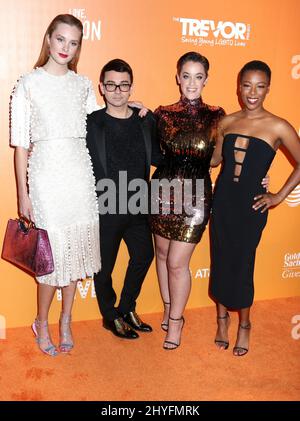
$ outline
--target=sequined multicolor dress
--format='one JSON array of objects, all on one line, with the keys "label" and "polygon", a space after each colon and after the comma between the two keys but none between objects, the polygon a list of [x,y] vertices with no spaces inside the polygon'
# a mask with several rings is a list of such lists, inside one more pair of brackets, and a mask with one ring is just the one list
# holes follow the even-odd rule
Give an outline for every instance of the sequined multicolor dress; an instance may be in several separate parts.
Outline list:
[{"label": "sequined multicolor dress", "polygon": [[97,104],[91,82],[85,77],[70,71],[61,76],[51,75],[42,68],[37,68],[20,79],[13,92],[11,103],[11,145],[28,149],[31,144],[32,149],[28,163],[28,174],[29,194],[32,204],[36,227],[47,229],[53,254],[55,269],[52,274],[36,278],[38,282],[58,287],[67,286],[70,282],[90,276],[100,270],[100,251],[98,206],[91,160],[86,145],[86,114],[100,108]]},{"label": "sequined multicolor dress", "polygon": [[209,218],[211,209],[212,190],[209,170],[211,157],[214,149],[218,122],[225,113],[223,109],[219,107],[210,106],[204,103],[201,98],[191,101],[182,96],[178,103],[168,106],[161,106],[155,112],[158,119],[158,131],[161,147],[165,155],[164,161],[153,174],[152,181],[156,180],[172,182],[174,187],[169,189],[170,194],[163,193],[165,187],[160,187],[159,194],[155,197],[152,191],[152,205],[150,223],[152,232],[168,239],[191,243],[199,243]]}]

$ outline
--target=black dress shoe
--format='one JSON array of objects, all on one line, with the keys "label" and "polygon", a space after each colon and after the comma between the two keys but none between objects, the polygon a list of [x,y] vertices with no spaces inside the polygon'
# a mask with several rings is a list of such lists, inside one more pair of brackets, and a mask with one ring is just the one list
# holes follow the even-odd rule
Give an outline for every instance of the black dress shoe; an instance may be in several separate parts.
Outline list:
[{"label": "black dress shoe", "polygon": [[149,325],[143,322],[135,311],[131,312],[129,312],[129,313],[123,316],[124,321],[134,329],[139,331],[146,332],[152,332],[152,327]]},{"label": "black dress shoe", "polygon": [[111,321],[104,319],[103,320],[103,327],[109,330],[115,335],[121,338],[128,339],[136,339],[140,336],[123,320],[122,316]]}]

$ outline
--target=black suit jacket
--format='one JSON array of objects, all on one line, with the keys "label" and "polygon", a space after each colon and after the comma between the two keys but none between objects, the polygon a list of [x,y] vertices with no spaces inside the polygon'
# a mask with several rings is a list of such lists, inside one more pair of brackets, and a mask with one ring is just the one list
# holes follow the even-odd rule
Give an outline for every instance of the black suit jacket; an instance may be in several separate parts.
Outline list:
[{"label": "black suit jacket", "polygon": [[[104,125],[106,108],[94,112],[87,117],[87,146],[92,160],[96,182],[101,179],[108,177],[107,170],[107,166],[106,145]],[[156,120],[154,115],[150,110],[145,117],[139,117],[138,116],[143,135],[143,140],[145,143],[146,158],[145,167],[146,168],[145,175],[146,181],[149,181],[150,173],[150,165],[158,166],[162,162],[163,156],[158,142],[157,133]],[[134,113],[138,114],[139,109],[133,108]]]}]

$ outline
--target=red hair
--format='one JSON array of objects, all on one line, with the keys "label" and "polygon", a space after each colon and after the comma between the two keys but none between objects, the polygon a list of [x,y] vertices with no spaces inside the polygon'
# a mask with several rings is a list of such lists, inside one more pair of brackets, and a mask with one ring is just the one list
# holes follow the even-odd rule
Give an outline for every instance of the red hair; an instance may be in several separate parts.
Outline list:
[{"label": "red hair", "polygon": [[78,48],[75,55],[72,60],[68,64],[68,68],[73,71],[77,72],[77,65],[79,58],[81,49],[83,33],[83,26],[80,20],[72,15],[68,14],[62,14],[55,17],[49,25],[44,36],[42,46],[39,57],[37,61],[34,66],[34,68],[40,67],[44,66],[47,62],[49,58],[49,49],[47,37],[51,37],[56,28],[58,24],[63,23],[68,25],[77,27],[81,33],[79,44]]}]

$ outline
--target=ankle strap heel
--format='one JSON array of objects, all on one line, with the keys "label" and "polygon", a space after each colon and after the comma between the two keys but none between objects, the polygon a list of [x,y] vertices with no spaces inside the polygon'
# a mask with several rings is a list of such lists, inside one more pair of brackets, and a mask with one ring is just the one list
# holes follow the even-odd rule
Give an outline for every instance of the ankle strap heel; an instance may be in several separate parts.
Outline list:
[{"label": "ankle strap heel", "polygon": [[220,320],[229,318],[230,320],[230,316],[228,312],[225,312],[227,313],[223,316],[218,316],[217,314],[217,320]]},{"label": "ankle strap heel", "polygon": [[169,319],[173,321],[183,321],[184,324],[185,320],[183,316],[182,316],[179,318],[173,318],[170,316],[169,315]]},{"label": "ankle strap heel", "polygon": [[[46,354],[53,357],[58,355],[58,352],[56,348],[53,344],[50,338],[48,330],[48,321],[41,321],[37,318],[36,318],[31,327],[36,339],[36,341],[41,351]],[[40,330],[42,329],[45,328],[46,330],[46,335],[43,337]]]},{"label": "ankle strap heel", "polygon": [[60,344],[59,346],[60,352],[64,353],[68,353],[69,352],[73,349],[74,345],[70,324],[72,320],[71,315],[66,315],[63,313],[61,313],[60,316],[59,324],[60,328]]},{"label": "ankle strap heel", "polygon": [[[236,356],[240,357],[245,355],[248,353],[249,349],[241,346],[236,345],[233,349],[233,354]],[[251,323],[249,320],[249,322],[243,325],[244,324],[239,323],[238,329],[250,330],[251,328]]]},{"label": "ankle strap heel", "polygon": [[[166,332],[168,331],[168,322],[163,321],[161,324],[161,329]],[[169,302],[165,302],[163,301],[164,306],[166,309],[166,306],[170,306],[172,304]]]},{"label": "ankle strap heel", "polygon": [[247,330],[251,329],[251,322],[250,322],[245,325],[239,324],[239,328],[245,329],[249,329]]},{"label": "ankle strap heel", "polygon": [[[214,341],[218,348],[223,350],[227,350],[229,346],[229,342],[228,340],[218,339],[218,335]],[[217,322],[219,327],[220,327],[219,320],[225,320],[224,324],[226,324],[226,328],[228,329],[230,321],[230,316],[227,310],[226,313],[226,314],[222,316],[217,315]]]},{"label": "ankle strap heel", "polygon": [[[180,345],[181,334],[180,332],[179,342],[177,342],[166,340],[164,341],[163,348],[166,350],[172,350],[177,349]],[[179,318],[174,318],[169,316],[169,323],[170,321],[175,322],[180,322],[182,321],[181,330],[181,332],[184,326],[185,320],[183,316]]]}]

